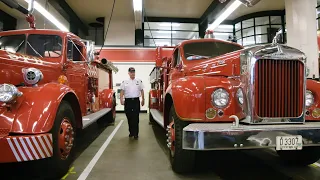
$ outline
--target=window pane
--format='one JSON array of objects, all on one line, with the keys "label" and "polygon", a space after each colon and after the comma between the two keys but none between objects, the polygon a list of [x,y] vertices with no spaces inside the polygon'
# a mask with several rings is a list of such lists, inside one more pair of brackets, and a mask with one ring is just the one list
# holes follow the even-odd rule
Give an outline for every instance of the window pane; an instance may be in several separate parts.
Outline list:
[{"label": "window pane", "polygon": [[245,28],[254,26],[253,19],[249,19],[242,22],[242,29]]},{"label": "window pane", "polygon": [[194,37],[195,35],[197,38],[199,33],[197,32],[192,32],[176,31],[172,31],[172,38],[186,39],[190,39]]},{"label": "window pane", "polygon": [[243,31],[243,37],[254,35],[254,27],[250,28],[241,30]]},{"label": "window pane", "polygon": [[[171,46],[171,39],[153,39],[155,40],[151,39],[144,39],[144,46]],[[155,41],[156,45],[154,43]]]},{"label": "window pane", "polygon": [[271,24],[281,24],[281,16],[271,16],[270,18]]},{"label": "window pane", "polygon": [[170,23],[164,22],[145,22],[144,25],[144,29],[147,30],[151,29],[158,30],[171,30],[171,23],[169,22]]},{"label": "window pane", "polygon": [[242,44],[242,39],[238,39],[236,43],[240,44],[241,46]]},{"label": "window pane", "polygon": [[241,35],[241,31],[242,30],[236,32],[236,38],[242,38]]},{"label": "window pane", "polygon": [[172,23],[172,30],[186,30],[193,31],[197,31],[199,30],[198,25],[199,24],[187,23]]},{"label": "window pane", "polygon": [[269,24],[269,16],[265,16],[267,17],[261,17],[255,18],[255,25],[262,25]]},{"label": "window pane", "polygon": [[28,43],[27,50],[27,54],[30,55],[38,57],[42,56],[43,57],[48,57],[53,58],[60,57],[62,48],[62,39],[60,36],[54,35],[40,35],[32,34],[28,36]]},{"label": "window pane", "polygon": [[233,34],[231,33],[214,33],[215,38],[223,40],[228,40],[229,38],[230,35],[231,37],[231,39]]},{"label": "window pane", "polygon": [[269,28],[269,25],[265,25],[267,26],[259,26],[255,27],[256,31],[256,34],[263,34],[267,33],[267,29]]},{"label": "window pane", "polygon": [[144,38],[153,38],[151,37],[156,38],[171,38],[171,31],[152,31],[151,29],[151,33],[149,30],[145,30],[144,33]]},{"label": "window pane", "polygon": [[3,50],[5,50],[14,53],[18,52],[19,53],[24,53],[25,51],[25,39],[26,39],[25,35],[12,35],[8,36],[1,36],[0,39],[0,49]]},{"label": "window pane", "polygon": [[236,24],[235,25],[235,31],[237,31],[241,29],[241,22],[240,22]]},{"label": "window pane", "polygon": [[268,35],[257,35],[256,37],[256,41],[257,45],[259,43],[268,43]]},{"label": "window pane", "polygon": [[255,44],[254,37],[254,36],[251,37],[243,38],[243,46],[247,46],[250,45]]},{"label": "window pane", "polygon": [[233,33],[233,25],[220,25],[213,31],[216,32],[224,32]]},{"label": "window pane", "polygon": [[172,42],[172,46],[175,46],[180,43],[184,41],[185,40],[179,40],[173,39]]}]

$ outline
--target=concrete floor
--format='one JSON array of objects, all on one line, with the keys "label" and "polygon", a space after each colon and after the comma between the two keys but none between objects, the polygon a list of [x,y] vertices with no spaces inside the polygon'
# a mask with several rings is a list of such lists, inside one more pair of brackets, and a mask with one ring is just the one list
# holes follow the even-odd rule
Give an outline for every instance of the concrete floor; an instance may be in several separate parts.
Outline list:
[{"label": "concrete floor", "polygon": [[[175,174],[171,169],[168,157],[168,151],[166,147],[165,131],[159,126],[155,124],[149,126],[148,116],[145,112],[140,115],[140,138],[136,140],[128,138],[128,125],[124,114],[118,112],[115,126],[99,127],[95,123],[82,132],[77,140],[76,159],[69,171],[62,179],[63,180],[129,180],[178,180],[182,179],[189,180],[217,180],[221,179],[234,180],[271,180],[320,180],[320,164],[316,164],[303,168],[299,168],[289,167],[281,163],[275,152],[268,150],[230,151],[222,151],[204,152],[197,154],[196,172],[184,175]],[[17,179],[21,180],[30,179],[34,180],[39,178],[30,178],[30,168],[27,163],[22,166],[21,164],[0,164],[0,173],[6,175],[1,177],[1,179]],[[103,151],[99,151],[101,147],[105,147],[107,139],[111,140],[107,147]],[[90,165],[89,171],[84,172],[87,168],[89,163],[93,162],[97,160],[95,164]],[[122,123],[118,130],[114,135],[113,131]],[[14,174],[9,174],[8,171],[14,171]]]}]

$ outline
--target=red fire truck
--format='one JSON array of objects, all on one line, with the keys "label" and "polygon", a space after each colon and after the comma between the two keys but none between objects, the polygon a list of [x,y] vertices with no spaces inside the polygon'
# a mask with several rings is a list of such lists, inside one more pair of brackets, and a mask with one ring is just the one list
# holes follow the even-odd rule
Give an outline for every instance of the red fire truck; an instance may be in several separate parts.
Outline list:
[{"label": "red fire truck", "polygon": [[294,48],[276,43],[245,48],[235,43],[209,38],[211,39],[201,39],[187,40],[172,48],[172,56],[165,57],[161,54],[165,48],[159,46],[156,53],[156,65],[150,74],[151,89],[149,93],[149,117],[151,122],[156,122],[167,130],[167,145],[170,151],[170,158],[173,170],[179,173],[191,171],[194,167],[196,152],[208,150],[230,150],[268,148],[274,148],[282,159],[296,165],[306,165],[316,162],[320,157],[319,149],[320,141],[320,83],[313,79],[307,79],[306,57],[304,53]]},{"label": "red fire truck", "polygon": [[75,141],[77,137],[77,132],[95,122],[101,125],[115,121],[115,93],[112,88],[112,71],[119,71],[115,66],[104,58],[99,58],[94,49],[94,42],[81,39],[72,33],[55,30],[37,30],[34,26],[34,17],[30,14],[26,15],[32,29],[0,32],[0,147],[1,151],[0,158],[0,163],[34,161],[37,171],[42,167],[50,167],[44,174],[55,177],[61,177],[66,173],[73,160],[75,149]]}]

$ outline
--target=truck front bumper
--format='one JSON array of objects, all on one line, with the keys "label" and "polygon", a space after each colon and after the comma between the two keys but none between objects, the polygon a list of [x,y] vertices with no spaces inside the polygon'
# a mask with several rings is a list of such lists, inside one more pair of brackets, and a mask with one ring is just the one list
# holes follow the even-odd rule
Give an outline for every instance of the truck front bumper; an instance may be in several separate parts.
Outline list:
[{"label": "truck front bumper", "polygon": [[302,140],[303,146],[320,146],[320,122],[307,122],[304,124],[297,124],[275,125],[240,125],[239,127],[235,127],[232,123],[194,123],[190,124],[183,129],[183,149],[194,150],[223,150],[246,149],[268,148],[272,148],[276,147],[276,136],[283,136],[302,135]]},{"label": "truck front bumper", "polygon": [[47,158],[52,156],[53,154],[52,141],[52,134],[46,133],[47,134],[32,135],[10,136],[8,136],[0,137],[0,163],[16,162],[29,161]]}]

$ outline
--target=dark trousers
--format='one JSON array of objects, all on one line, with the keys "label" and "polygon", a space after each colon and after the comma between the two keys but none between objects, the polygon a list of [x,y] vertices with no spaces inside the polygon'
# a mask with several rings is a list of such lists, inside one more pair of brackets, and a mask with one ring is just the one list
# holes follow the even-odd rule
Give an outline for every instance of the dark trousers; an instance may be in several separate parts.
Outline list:
[{"label": "dark trousers", "polygon": [[128,120],[129,130],[130,135],[134,136],[138,136],[139,132],[139,120],[140,106],[140,102],[139,98],[125,98],[124,108],[127,119]]}]

